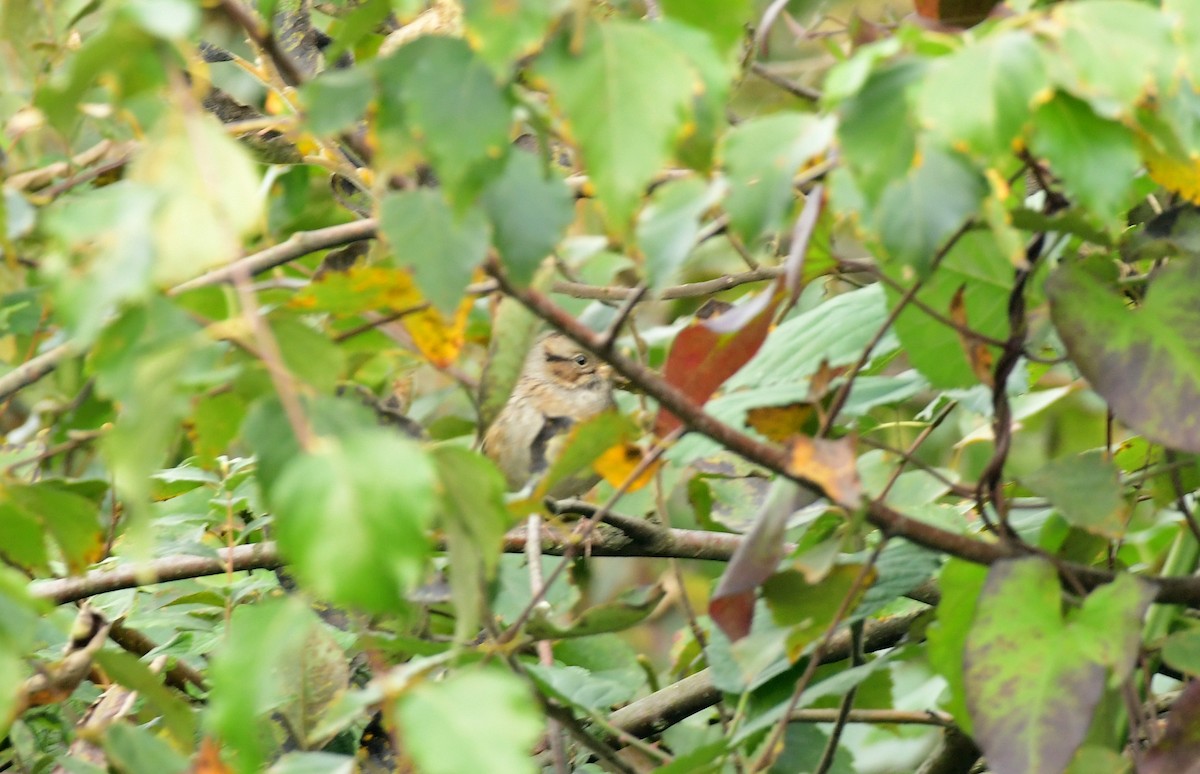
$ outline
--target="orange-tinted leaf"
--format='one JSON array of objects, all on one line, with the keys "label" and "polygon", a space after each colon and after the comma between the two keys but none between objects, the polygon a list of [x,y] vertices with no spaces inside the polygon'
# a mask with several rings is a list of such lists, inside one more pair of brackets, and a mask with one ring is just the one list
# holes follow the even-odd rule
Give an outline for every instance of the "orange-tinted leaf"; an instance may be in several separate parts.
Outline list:
[{"label": "orange-tinted leaf", "polygon": [[201,742],[199,749],[194,759],[190,774],[231,774],[232,770],[221,758],[219,745],[210,737],[205,737]]},{"label": "orange-tinted leaf", "polygon": [[[601,454],[593,464],[593,469],[602,476],[607,483],[614,487],[619,487],[631,476],[636,468],[643,460],[645,453],[640,447],[633,443],[623,442],[612,446]],[[661,459],[649,465],[637,476],[627,488],[627,492],[634,492],[645,486],[652,478],[662,463]]]},{"label": "orange-tinted leaf", "polygon": [[957,331],[960,344],[967,356],[968,361],[976,378],[983,384],[989,387],[993,387],[993,359],[992,352],[984,342],[964,332],[969,329],[968,319],[964,297],[966,286],[962,285],[958,289],[951,300],[950,311],[950,318],[960,330]]},{"label": "orange-tinted leaf", "polygon": [[[760,348],[770,329],[775,311],[785,294],[782,284],[777,282],[767,290],[735,307],[718,308],[706,305],[711,313],[706,317],[699,313],[694,321],[680,332],[673,342],[664,370],[664,376],[669,383],[680,389],[697,405],[703,405],[718,387],[743,366]],[[680,420],[664,408],[660,408],[655,425],[655,433],[663,437],[680,426]]]},{"label": "orange-tinted leaf", "polygon": [[857,474],[854,441],[849,437],[831,441],[803,436],[796,436],[788,446],[788,468],[789,472],[815,484],[833,501],[847,508],[852,508],[858,505],[862,495],[861,483]]},{"label": "orange-tinted leaf", "polygon": [[814,404],[807,402],[797,402],[779,406],[765,406],[748,409],[746,416],[746,424],[770,440],[781,443],[794,436],[804,432],[804,428],[811,423],[816,414]]}]

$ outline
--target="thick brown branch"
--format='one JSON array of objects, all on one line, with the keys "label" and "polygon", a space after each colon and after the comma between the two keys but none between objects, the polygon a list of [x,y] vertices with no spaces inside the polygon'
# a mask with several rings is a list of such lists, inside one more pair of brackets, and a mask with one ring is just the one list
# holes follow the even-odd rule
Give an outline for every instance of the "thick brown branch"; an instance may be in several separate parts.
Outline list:
[{"label": "thick brown branch", "polygon": [[[125,566],[110,570],[96,570],[83,576],[37,581],[31,587],[34,596],[60,604],[72,602],[98,594],[150,584],[221,574],[231,567],[235,571],[275,568],[283,564],[274,542],[268,542],[219,550],[212,556],[173,556],[161,558],[140,566]],[[592,556],[676,558],[727,561],[743,539],[738,535],[683,529],[663,530],[652,540],[633,541],[627,534],[594,534],[589,541],[589,550]],[[506,534],[503,548],[506,553],[524,553],[527,537],[523,527]],[[562,555],[570,547],[543,534],[541,549],[543,554]],[[439,540],[437,549],[445,549]]]}]

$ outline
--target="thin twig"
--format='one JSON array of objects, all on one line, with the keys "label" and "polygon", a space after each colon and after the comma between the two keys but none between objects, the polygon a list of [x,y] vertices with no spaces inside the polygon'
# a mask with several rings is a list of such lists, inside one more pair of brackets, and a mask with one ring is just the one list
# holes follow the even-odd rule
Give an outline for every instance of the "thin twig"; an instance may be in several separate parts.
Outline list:
[{"label": "thin twig", "polygon": [[546,578],[540,593],[535,593],[525,607],[501,635],[497,644],[503,644],[512,640],[520,630],[544,597],[546,592],[578,554],[579,547],[587,544],[592,534],[605,515],[624,495],[638,478],[650,468],[682,433],[681,427],[659,441],[639,462],[630,472],[600,508],[591,516],[583,520],[572,532],[572,538],[563,554],[563,561],[558,564]]},{"label": "thin twig", "polygon": [[[873,571],[874,565],[887,542],[886,538],[879,542],[868,559],[862,566],[826,628],[824,634],[810,653],[805,669],[793,690],[783,716],[762,747],[762,752],[751,767],[752,772],[764,771],[772,765],[782,750],[784,737],[789,717],[796,708],[804,692],[810,683],[821,660],[822,653],[829,645],[834,635],[857,598],[860,591]],[[850,654],[852,658],[855,647],[854,637],[850,636]]]},{"label": "thin twig", "polygon": [[312,231],[295,233],[285,241],[245,257],[225,266],[206,273],[198,277],[179,284],[169,290],[167,295],[174,296],[199,288],[233,281],[238,274],[254,275],[317,251],[375,237],[378,224],[375,219],[364,219]]},{"label": "thin twig", "polygon": [[601,339],[601,347],[598,353],[603,354],[611,350],[622,328],[636,306],[645,296],[649,287],[643,283],[634,288],[633,293],[628,296],[622,304]]},{"label": "thin twig", "polygon": [[225,13],[244,30],[252,43],[266,53],[286,84],[290,86],[298,86],[303,82],[303,76],[299,68],[289,55],[280,48],[276,39],[269,29],[238,0],[220,0],[220,6]]},{"label": "thin twig", "polygon": [[813,103],[819,102],[822,98],[822,93],[818,90],[792,81],[774,72],[763,63],[755,61],[751,63],[750,70],[764,80],[794,96]]}]

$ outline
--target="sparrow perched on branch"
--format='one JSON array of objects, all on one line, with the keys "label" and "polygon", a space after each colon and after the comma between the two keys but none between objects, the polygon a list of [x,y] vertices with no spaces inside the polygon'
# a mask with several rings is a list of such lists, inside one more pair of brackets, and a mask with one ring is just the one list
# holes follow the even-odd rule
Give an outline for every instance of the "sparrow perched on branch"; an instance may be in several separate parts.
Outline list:
[{"label": "sparrow perched on branch", "polygon": [[[513,393],[485,435],[482,447],[483,452],[496,463],[505,476],[510,491],[525,489],[547,470],[559,452],[563,439],[575,424],[585,421],[615,406],[612,391],[611,368],[561,333],[548,333],[539,339],[528,355]],[[583,494],[595,484],[596,478],[581,479],[573,478],[558,483],[549,494],[558,498]]]}]

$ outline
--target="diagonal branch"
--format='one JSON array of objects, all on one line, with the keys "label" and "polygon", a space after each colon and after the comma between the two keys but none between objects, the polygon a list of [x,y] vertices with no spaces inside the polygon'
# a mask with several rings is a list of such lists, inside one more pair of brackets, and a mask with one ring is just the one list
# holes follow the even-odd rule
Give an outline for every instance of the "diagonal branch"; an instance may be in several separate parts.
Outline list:
[{"label": "diagonal branch", "polygon": [[[759,441],[707,414],[656,372],[614,350],[606,356],[614,370],[677,416],[689,430],[700,433],[751,462],[819,491],[822,487],[789,468],[786,452],[778,446]],[[902,537],[929,549],[944,552],[975,563],[988,565],[1001,560],[1026,555],[1024,547],[1006,542],[990,542],[967,535],[955,533],[907,516],[880,502],[870,502],[865,505],[867,519],[888,537]],[[599,336],[536,290],[517,288],[510,283],[494,259],[485,266],[503,291],[561,332],[593,351],[599,343]],[[1156,584],[1156,602],[1200,606],[1200,577],[1158,577],[1141,575],[1143,579]],[[1060,562],[1059,569],[1089,589],[1113,581],[1114,573],[1068,562]]]}]

